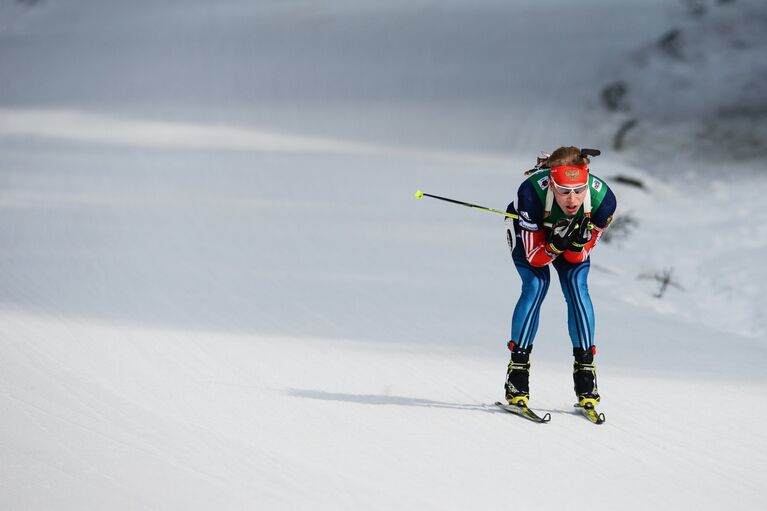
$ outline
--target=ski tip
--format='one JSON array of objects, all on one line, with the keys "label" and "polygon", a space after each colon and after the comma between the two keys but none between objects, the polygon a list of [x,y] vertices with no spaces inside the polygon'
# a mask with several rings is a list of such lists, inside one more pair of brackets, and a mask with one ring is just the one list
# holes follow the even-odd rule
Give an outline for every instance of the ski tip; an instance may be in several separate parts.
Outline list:
[{"label": "ski tip", "polygon": [[598,412],[592,403],[588,403],[582,406],[578,402],[573,406],[579,410],[579,412],[587,418],[594,424],[601,424],[607,421],[604,412]]}]

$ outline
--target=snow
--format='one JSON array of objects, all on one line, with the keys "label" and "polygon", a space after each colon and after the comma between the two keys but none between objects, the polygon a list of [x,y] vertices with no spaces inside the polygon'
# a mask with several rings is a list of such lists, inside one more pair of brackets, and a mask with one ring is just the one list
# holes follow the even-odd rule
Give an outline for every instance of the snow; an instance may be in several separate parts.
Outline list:
[{"label": "snow", "polygon": [[[515,506],[533,509],[758,509],[766,498],[767,437],[763,434],[767,324],[760,257],[767,245],[767,229],[758,222],[766,179],[755,160],[732,165],[680,156],[673,163],[611,152],[601,125],[584,125],[604,77],[599,70],[655,39],[667,26],[665,2],[474,2],[256,2],[137,2],[126,4],[78,0],[24,4],[0,0],[0,297],[0,508],[9,509],[458,509]],[[519,288],[500,217],[428,199],[414,200],[415,189],[503,209],[538,153],[563,144],[603,147],[591,169],[615,188],[621,214],[638,220],[630,236],[597,246],[589,281],[597,316],[598,372],[607,423],[596,427],[574,413],[565,302],[556,285],[549,290],[533,355],[532,406],[553,416],[549,425],[532,424],[490,405],[502,397],[509,323]],[[657,281],[637,277],[671,268],[674,283],[659,300]],[[617,182],[618,174],[643,180],[644,190]],[[545,23],[560,37],[539,35]],[[652,414],[642,404],[657,401]]]},{"label": "snow", "polygon": [[[683,160],[696,155],[710,161],[727,162],[759,158],[764,153],[767,137],[767,95],[764,84],[767,74],[767,61],[763,57],[767,49],[767,13],[761,0],[735,0],[731,1],[697,1],[679,2],[665,26],[655,37],[621,59],[609,62],[605,71],[610,83],[623,82],[626,91],[614,121],[620,123],[632,119],[639,122],[628,134],[629,145],[635,152],[660,154],[667,158],[681,151]],[[688,6],[687,16],[677,12],[683,4]]]}]

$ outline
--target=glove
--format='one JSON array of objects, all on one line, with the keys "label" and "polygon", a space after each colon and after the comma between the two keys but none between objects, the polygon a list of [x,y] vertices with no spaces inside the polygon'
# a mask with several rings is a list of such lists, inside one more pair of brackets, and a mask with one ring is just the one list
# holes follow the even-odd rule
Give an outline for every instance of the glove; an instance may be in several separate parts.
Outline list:
[{"label": "glove", "polygon": [[580,223],[576,218],[570,219],[562,219],[555,223],[547,233],[546,250],[552,255],[559,255],[570,247],[572,239],[577,233],[577,229]]},{"label": "glove", "polygon": [[575,231],[573,236],[570,241],[570,246],[567,248],[572,251],[578,252],[582,251],[584,247],[592,238],[592,231],[591,231],[588,219],[585,218],[580,220],[579,224]]}]

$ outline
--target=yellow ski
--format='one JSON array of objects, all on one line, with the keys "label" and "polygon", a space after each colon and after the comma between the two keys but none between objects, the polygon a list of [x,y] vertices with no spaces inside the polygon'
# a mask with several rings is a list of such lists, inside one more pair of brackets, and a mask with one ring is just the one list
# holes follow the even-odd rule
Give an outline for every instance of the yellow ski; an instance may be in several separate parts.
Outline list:
[{"label": "yellow ski", "polygon": [[550,413],[547,413],[542,417],[537,414],[523,403],[512,405],[506,404],[499,402],[495,402],[495,405],[506,411],[520,416],[537,423],[548,423],[551,417]]},{"label": "yellow ski", "polygon": [[580,412],[594,424],[603,424],[606,420],[604,413],[599,413],[596,409],[593,403],[589,402],[582,406],[579,404],[574,405]]}]

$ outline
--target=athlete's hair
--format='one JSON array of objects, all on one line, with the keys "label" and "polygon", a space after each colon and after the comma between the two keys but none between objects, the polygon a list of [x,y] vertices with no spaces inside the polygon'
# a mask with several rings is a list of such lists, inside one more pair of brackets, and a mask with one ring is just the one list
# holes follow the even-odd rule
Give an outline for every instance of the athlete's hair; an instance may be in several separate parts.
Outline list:
[{"label": "athlete's hair", "polygon": [[572,146],[567,147],[563,146],[555,150],[547,160],[547,166],[552,167],[562,165],[580,165],[589,164],[590,161],[588,157],[581,156],[581,151],[579,148]]}]

